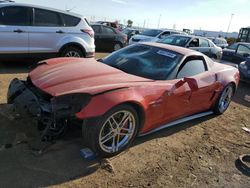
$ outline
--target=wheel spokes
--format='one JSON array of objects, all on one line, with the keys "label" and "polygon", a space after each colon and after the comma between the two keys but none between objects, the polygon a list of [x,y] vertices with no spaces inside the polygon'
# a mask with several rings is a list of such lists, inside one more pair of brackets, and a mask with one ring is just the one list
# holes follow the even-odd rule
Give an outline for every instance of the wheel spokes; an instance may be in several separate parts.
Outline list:
[{"label": "wheel spokes", "polygon": [[113,131],[111,131],[103,137],[101,139],[101,143],[103,144],[112,139],[113,137]]},{"label": "wheel spokes", "polygon": [[102,128],[100,134],[99,139],[100,147],[105,151],[109,153],[119,152],[118,151],[129,142],[133,135],[135,128],[135,119],[133,115],[133,114],[128,111],[121,111],[113,114],[107,119]]}]

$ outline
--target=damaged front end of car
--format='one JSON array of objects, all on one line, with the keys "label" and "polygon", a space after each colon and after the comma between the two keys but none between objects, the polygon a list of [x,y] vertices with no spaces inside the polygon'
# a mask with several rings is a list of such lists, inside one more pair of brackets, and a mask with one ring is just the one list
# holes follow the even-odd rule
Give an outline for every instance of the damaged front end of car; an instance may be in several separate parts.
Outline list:
[{"label": "damaged front end of car", "polygon": [[73,122],[82,122],[76,118],[75,114],[79,112],[88,104],[91,99],[91,95],[87,94],[79,93],[68,94],[59,96],[53,96],[45,92],[33,85],[33,84],[29,77],[28,77],[27,81],[23,81],[16,79],[12,80],[10,84],[7,96],[8,104],[13,104],[14,113],[18,116],[21,117],[35,118],[37,121],[37,127],[41,134],[41,141],[50,141],[58,138],[64,135],[66,131],[69,124]]}]

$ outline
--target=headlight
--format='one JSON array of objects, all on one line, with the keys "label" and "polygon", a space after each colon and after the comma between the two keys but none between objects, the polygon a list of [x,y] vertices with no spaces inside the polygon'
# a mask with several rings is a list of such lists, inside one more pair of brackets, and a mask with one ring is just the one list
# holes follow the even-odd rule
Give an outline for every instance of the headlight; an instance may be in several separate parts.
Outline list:
[{"label": "headlight", "polygon": [[245,70],[249,69],[248,68],[246,64],[246,62],[241,62],[243,63],[239,63],[241,64],[239,65],[241,69]]},{"label": "headlight", "polygon": [[77,93],[73,94],[69,94],[56,97],[55,97],[51,99],[52,108],[52,112],[57,116],[64,117],[73,116],[77,113],[81,111],[81,109],[85,107],[89,102],[91,99],[91,95],[87,94]]}]

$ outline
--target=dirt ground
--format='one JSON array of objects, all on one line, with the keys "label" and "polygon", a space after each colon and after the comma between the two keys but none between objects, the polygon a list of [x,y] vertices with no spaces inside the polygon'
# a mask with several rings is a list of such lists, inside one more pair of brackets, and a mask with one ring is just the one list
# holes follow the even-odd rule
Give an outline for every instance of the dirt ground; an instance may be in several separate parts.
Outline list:
[{"label": "dirt ground", "polygon": [[250,187],[250,175],[241,170],[237,162],[238,155],[250,153],[250,134],[243,131],[242,127],[250,127],[250,85],[241,83],[228,111],[223,116],[210,116],[175,126],[149,136],[138,138],[128,151],[108,160],[95,159],[90,161],[84,160],[80,155],[79,151],[83,146],[81,138],[81,130],[77,127],[72,127],[66,137],[48,148],[43,155],[39,156],[30,149],[39,146],[35,139],[35,123],[27,119],[17,119],[13,120],[9,115],[8,110],[9,106],[6,103],[6,93],[9,81],[15,77],[22,78],[26,77],[28,69],[26,64],[0,64],[0,183],[0,187],[45,187],[49,186],[62,187],[238,187]]}]

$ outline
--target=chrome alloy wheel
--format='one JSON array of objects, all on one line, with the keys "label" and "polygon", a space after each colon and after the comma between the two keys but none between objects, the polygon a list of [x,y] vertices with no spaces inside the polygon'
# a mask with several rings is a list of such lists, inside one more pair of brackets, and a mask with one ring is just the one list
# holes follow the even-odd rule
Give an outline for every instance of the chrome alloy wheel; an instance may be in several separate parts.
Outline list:
[{"label": "chrome alloy wheel", "polygon": [[75,51],[70,51],[66,53],[65,56],[66,57],[75,57],[80,58],[81,57],[79,53]]},{"label": "chrome alloy wheel", "polygon": [[136,128],[136,123],[134,115],[130,112],[126,110],[122,110],[124,111],[119,111],[114,113],[109,117],[107,119],[103,125],[100,132],[99,137],[99,144],[102,150],[108,153],[114,153],[119,151],[120,150],[129,143],[135,132]]},{"label": "chrome alloy wheel", "polygon": [[229,86],[225,88],[220,98],[219,103],[219,108],[220,112],[222,112],[226,111],[226,110],[228,107],[232,99],[233,95],[233,88],[230,86]]}]

